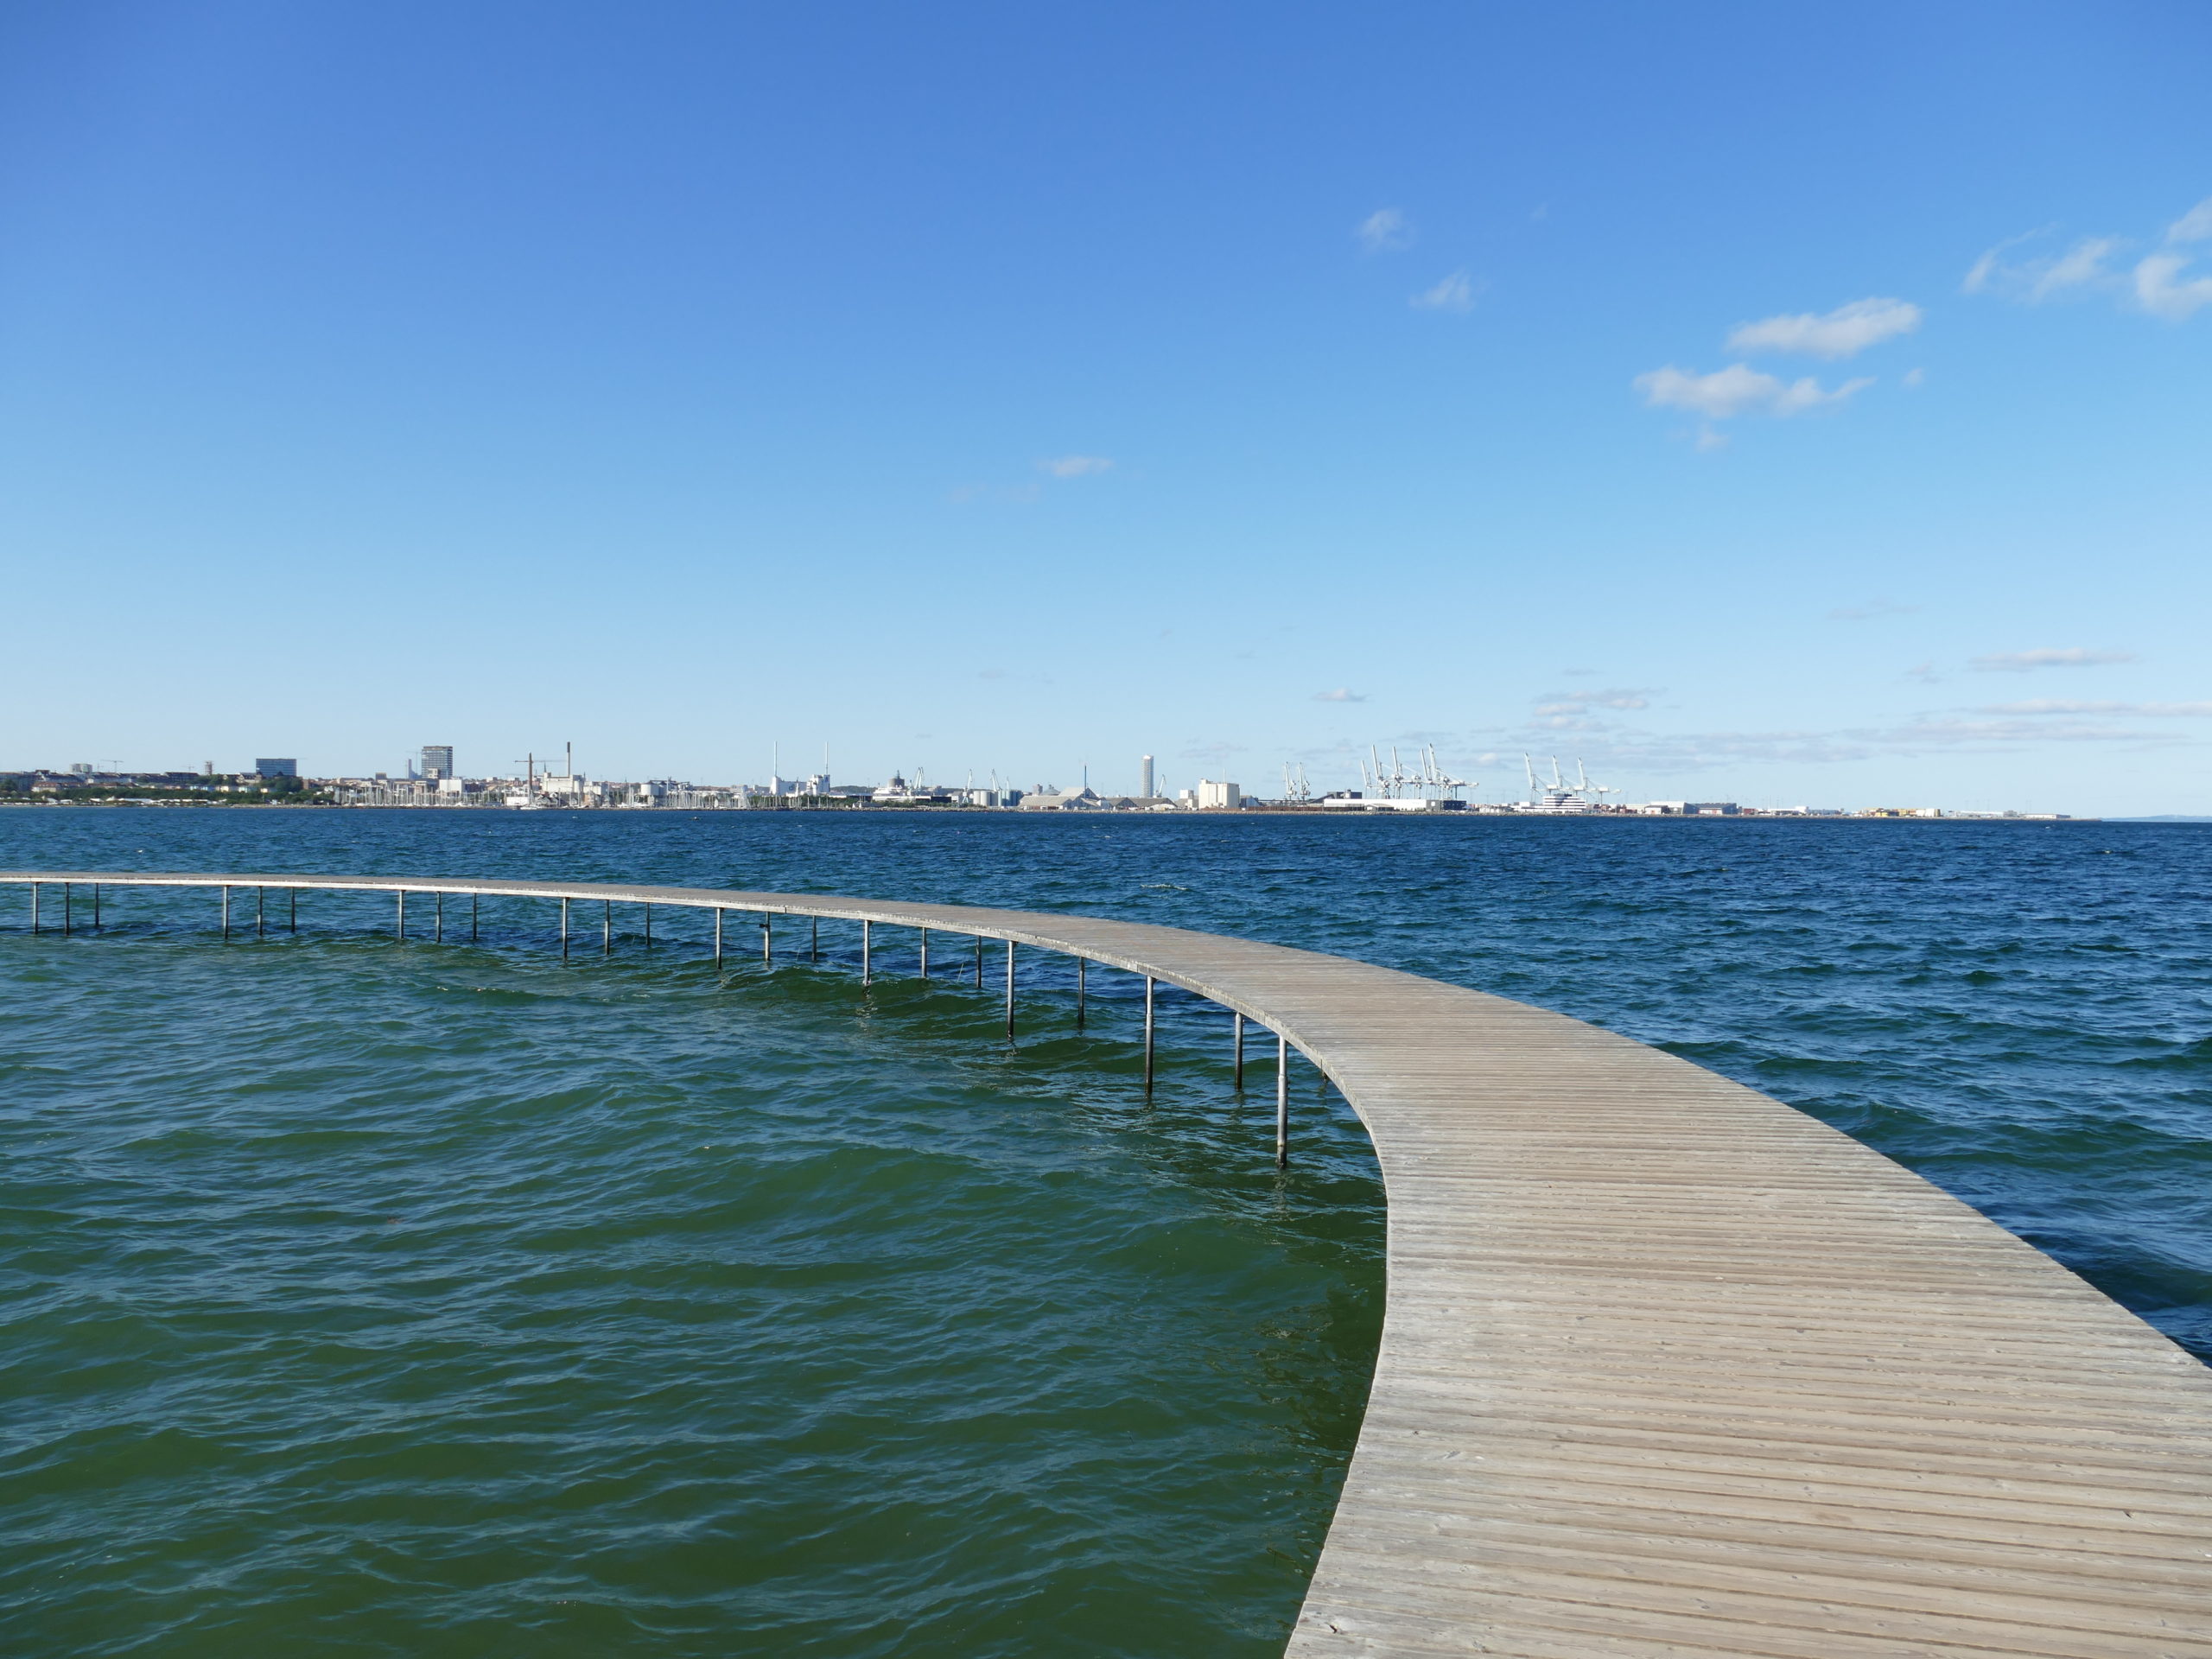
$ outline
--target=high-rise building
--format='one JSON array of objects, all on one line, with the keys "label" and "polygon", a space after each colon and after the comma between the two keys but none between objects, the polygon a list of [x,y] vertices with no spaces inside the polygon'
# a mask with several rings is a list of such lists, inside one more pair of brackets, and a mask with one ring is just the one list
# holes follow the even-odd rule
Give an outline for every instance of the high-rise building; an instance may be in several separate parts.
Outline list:
[{"label": "high-rise building", "polygon": [[296,760],[290,758],[261,758],[255,760],[255,772],[257,776],[264,779],[278,778],[294,778],[298,775]]},{"label": "high-rise building", "polygon": [[1148,753],[1141,758],[1140,797],[1148,799],[1154,795],[1154,757]]},{"label": "high-rise building", "polygon": [[425,745],[421,751],[423,777],[432,779],[442,779],[454,775],[454,747],[449,745]]}]

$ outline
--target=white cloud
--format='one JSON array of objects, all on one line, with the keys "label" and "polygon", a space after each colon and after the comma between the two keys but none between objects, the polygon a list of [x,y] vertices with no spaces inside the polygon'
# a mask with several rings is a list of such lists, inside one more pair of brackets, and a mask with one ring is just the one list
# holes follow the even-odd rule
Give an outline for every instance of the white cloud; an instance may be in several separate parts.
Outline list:
[{"label": "white cloud", "polygon": [[1355,232],[1365,250],[1370,253],[1401,251],[1411,246],[1414,240],[1413,229],[1403,213],[1397,208],[1385,207],[1374,212],[1359,224]]},{"label": "white cloud", "polygon": [[1961,282],[1961,291],[1969,294],[1994,294],[2028,304],[2040,303],[2075,289],[2113,283],[2117,276],[2103,263],[2125,245],[2120,238],[2104,237],[2083,238],[2061,253],[2012,262],[2004,257],[2008,250],[2049,234],[2047,230],[2031,232],[2000,243],[1980,256]]},{"label": "white cloud", "polygon": [[1925,370],[1922,367],[1915,367],[1905,373],[1902,378],[1901,384],[1908,388],[1917,388],[1924,384],[1926,377]]},{"label": "white cloud", "polygon": [[1313,695],[1313,700],[1329,702],[1360,702],[1367,700],[1364,694],[1357,694],[1343,686],[1333,690],[1318,692]]},{"label": "white cloud", "polygon": [[2123,651],[2071,647],[2064,648],[2041,648],[2013,652],[1986,654],[1974,658],[1969,665],[1976,671],[2022,672],[2052,667],[2077,667],[2122,664],[2136,660],[2133,653]]},{"label": "white cloud", "polygon": [[2056,259],[2034,266],[2024,297],[2030,303],[2039,302],[2070,289],[2088,286],[2108,276],[2103,262],[2123,245],[2115,238],[2085,238]]},{"label": "white cloud", "polygon": [[1850,380],[1831,391],[1823,390],[1810,376],[1789,383],[1739,364],[1708,374],[1698,375],[1671,365],[1637,377],[1633,384],[1650,406],[1680,408],[1717,420],[1751,412],[1784,418],[1842,401],[1874,383],[1870,377]]},{"label": "white cloud", "polygon": [[1963,292],[1997,294],[2024,304],[2035,304],[2079,292],[2095,290],[2111,293],[2120,304],[2176,324],[2212,306],[2212,276],[2196,269],[2194,245],[2212,241],[2212,198],[2206,198],[2165,227],[2163,247],[2123,270],[2108,263],[2129,245],[2128,239],[2116,236],[2086,237],[2057,254],[2018,260],[2006,257],[2009,250],[2049,233],[2041,231],[2001,243],[1984,253],[1967,272],[1961,284]]},{"label": "white cloud", "polygon": [[1055,479],[1065,480],[1094,475],[1110,470],[1116,463],[1109,458],[1077,454],[1039,461],[1039,468]]},{"label": "white cloud", "polygon": [[1433,286],[1413,296],[1408,302],[1415,308],[1462,313],[1471,310],[1478,290],[1468,273],[1462,270],[1449,274]]},{"label": "white cloud", "polygon": [[2166,238],[2167,242],[2178,244],[2212,240],[2212,196],[2197,204],[2167,229]]},{"label": "white cloud", "polygon": [[1726,339],[1727,350],[1747,353],[1763,352],[1798,353],[1833,359],[1850,356],[1871,346],[1917,329],[1924,314],[1918,306],[1898,299],[1872,297],[1846,304],[1823,315],[1807,314],[1779,315],[1738,326]]},{"label": "white cloud", "polygon": [[2199,309],[2212,304],[2212,276],[2201,276],[2177,282],[2176,278],[2189,262],[2183,257],[2161,252],[2144,258],[2134,269],[2134,289],[2137,302],[2145,311],[2168,321],[2181,322]]},{"label": "white cloud", "polygon": [[2040,699],[1982,707],[1974,712],[1986,715],[2038,716],[2065,715],[2182,717],[2212,717],[2212,701],[2171,702],[2141,702]]}]

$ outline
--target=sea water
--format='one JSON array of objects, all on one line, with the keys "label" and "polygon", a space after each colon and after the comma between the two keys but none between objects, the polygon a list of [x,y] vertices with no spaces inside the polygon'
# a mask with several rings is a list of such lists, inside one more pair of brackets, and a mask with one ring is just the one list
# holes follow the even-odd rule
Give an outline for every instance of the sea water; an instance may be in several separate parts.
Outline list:
[{"label": "sea water", "polygon": [[[704,916],[617,906],[610,954],[587,906],[563,961],[553,904],[518,900],[447,901],[443,944],[423,897],[398,939],[390,896],[319,894],[235,896],[227,944],[212,893],[106,890],[99,929],[29,935],[23,890],[0,890],[0,1632],[19,1654],[1217,1656],[1279,1652],[1329,1520],[1371,1372],[1384,1275],[1381,1187],[1357,1122],[1301,1064],[1288,1171],[1273,1168],[1271,1080],[1233,1092],[1225,1014],[1163,988],[1160,1086],[1142,1090],[1139,982],[1095,969],[1079,1032],[1069,964],[1026,952],[1018,1042],[1004,1040],[995,950],[979,993],[965,941],[938,934],[925,982],[907,932],[877,930],[874,983],[860,986],[855,927],[785,921],[764,965],[750,918],[734,916],[720,972]],[[2198,1351],[2212,1353],[2212,831],[2181,825],[731,813],[21,808],[0,812],[0,866],[625,880],[1008,906],[1168,923],[1349,954],[1554,1007],[1662,1046],[1821,1116],[1957,1192]]]}]

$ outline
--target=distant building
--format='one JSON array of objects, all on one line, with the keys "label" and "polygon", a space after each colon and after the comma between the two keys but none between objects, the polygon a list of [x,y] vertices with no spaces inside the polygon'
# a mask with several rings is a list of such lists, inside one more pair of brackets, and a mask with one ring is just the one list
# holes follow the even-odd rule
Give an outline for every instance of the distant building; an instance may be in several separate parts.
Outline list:
[{"label": "distant building", "polygon": [[254,769],[257,776],[263,779],[284,778],[296,778],[298,774],[296,760],[292,758],[260,758],[254,762]]},{"label": "distant building", "polygon": [[1105,803],[1087,786],[1074,791],[1040,788],[1023,794],[1019,800],[1020,809],[1026,810],[1100,810]]},{"label": "distant building", "polygon": [[454,776],[454,747],[449,745],[425,745],[421,751],[421,769],[423,777],[429,779],[442,779]]},{"label": "distant building", "polygon": [[1241,786],[1235,782],[1223,782],[1201,779],[1197,785],[1195,804],[1201,810],[1234,810],[1242,807]]},{"label": "distant building", "polygon": [[1154,797],[1154,757],[1148,753],[1141,757],[1141,785],[1138,794],[1142,798],[1150,799]]}]

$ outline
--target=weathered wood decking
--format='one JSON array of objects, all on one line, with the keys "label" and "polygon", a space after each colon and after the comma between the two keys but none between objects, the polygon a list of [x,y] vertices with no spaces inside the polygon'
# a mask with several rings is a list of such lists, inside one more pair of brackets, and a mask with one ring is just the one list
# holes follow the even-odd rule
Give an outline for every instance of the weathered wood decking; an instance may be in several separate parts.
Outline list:
[{"label": "weathered wood decking", "polygon": [[2212,1656],[2212,1371],[2047,1257],[1885,1157],[1786,1106],[1685,1062],[1575,1020],[1392,969],[1249,941],[1084,917],[784,894],[586,884],[258,875],[127,875],[0,872],[0,880],[505,894],[858,919],[1006,939],[1078,956],[1191,988],[1280,1032],[1327,1072],[1371,1133],[1388,1196],[1388,1312],[1370,1405],[1338,1509],[1288,1649],[1292,1655],[1473,1654],[1579,1659],[2025,1655],[2094,1659]]}]

